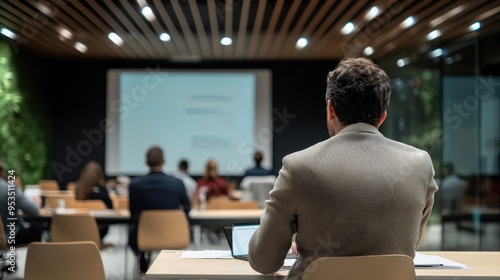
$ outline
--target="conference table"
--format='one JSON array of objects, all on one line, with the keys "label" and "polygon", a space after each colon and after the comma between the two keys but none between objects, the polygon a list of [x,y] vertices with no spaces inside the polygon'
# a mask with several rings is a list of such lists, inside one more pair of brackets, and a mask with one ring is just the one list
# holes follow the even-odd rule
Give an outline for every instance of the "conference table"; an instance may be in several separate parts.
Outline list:
[{"label": "conference table", "polygon": [[[283,268],[276,273],[263,275],[253,270],[247,261],[236,259],[181,259],[182,251],[162,250],[145,275],[147,279],[225,279],[238,280],[243,279],[247,280],[260,279],[284,279],[288,272],[288,268]],[[458,280],[487,279],[500,279],[500,252],[456,252],[430,251],[419,253],[430,255],[437,255],[460,263],[469,267],[470,269],[449,268],[431,267],[415,269],[416,279],[435,280],[460,279]]]}]

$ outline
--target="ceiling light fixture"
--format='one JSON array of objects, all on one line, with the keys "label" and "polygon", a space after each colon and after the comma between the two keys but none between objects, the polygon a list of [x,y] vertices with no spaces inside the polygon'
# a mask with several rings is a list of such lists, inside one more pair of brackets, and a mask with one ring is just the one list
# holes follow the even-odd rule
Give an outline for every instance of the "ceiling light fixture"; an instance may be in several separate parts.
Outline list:
[{"label": "ceiling light fixture", "polygon": [[435,30],[431,32],[426,36],[426,37],[428,41],[430,41],[436,39],[436,38],[441,36],[442,35],[440,31],[439,30]]},{"label": "ceiling light fixture", "polygon": [[155,20],[156,18],[152,10],[149,6],[144,6],[141,10],[141,12],[145,18],[151,21]]},{"label": "ceiling light fixture", "polygon": [[471,31],[475,31],[481,28],[481,24],[480,22],[477,22],[473,23],[473,24],[469,26],[469,30]]},{"label": "ceiling light fixture", "polygon": [[232,39],[229,37],[223,37],[220,41],[221,44],[227,46],[232,44]]},{"label": "ceiling light fixture", "polygon": [[443,50],[440,48],[434,50],[430,53],[430,57],[435,58],[443,55]]},{"label": "ceiling light fixture", "polygon": [[374,8],[373,6],[365,16],[365,19],[370,20],[371,20],[376,17],[379,13],[380,11],[378,7],[376,6],[374,6]]},{"label": "ceiling light fixture", "polygon": [[73,37],[72,31],[71,33],[70,31],[66,29],[61,27],[60,29],[59,27],[59,34],[63,37],[69,40],[70,39]]},{"label": "ceiling light fixture", "polygon": [[353,23],[352,22],[349,22],[341,29],[341,33],[345,35],[349,34],[354,31],[355,27]]},{"label": "ceiling light fixture", "polygon": [[3,27],[0,31],[0,33],[11,39],[16,39],[16,37],[17,37],[15,33],[14,33],[8,29],[4,28]]},{"label": "ceiling light fixture", "polygon": [[171,40],[171,36],[167,33],[162,33],[163,34],[160,34],[159,38],[161,39],[159,40],[166,42]]},{"label": "ceiling light fixture", "polygon": [[74,48],[82,53],[85,53],[86,52],[88,48],[83,44],[79,42],[76,42],[74,46]]},{"label": "ceiling light fixture", "polygon": [[460,13],[464,10],[464,5],[460,6],[459,6],[453,9],[441,16],[431,21],[430,24],[431,27],[434,27],[442,23],[452,17]]},{"label": "ceiling light fixture", "polygon": [[301,49],[308,45],[308,40],[306,38],[302,37],[298,39],[296,43],[296,48]]},{"label": "ceiling light fixture", "polygon": [[123,45],[124,42],[122,38],[115,33],[113,32],[112,32],[108,34],[108,38],[112,41],[117,45],[119,46]]},{"label": "ceiling light fixture", "polygon": [[408,28],[414,25],[415,23],[415,18],[414,20],[413,16],[411,16],[409,17],[403,21],[402,25],[404,28]]},{"label": "ceiling light fixture", "polygon": [[401,58],[403,59],[398,59],[397,62],[397,66],[401,68],[402,67],[403,67],[409,63],[410,62],[408,58]]},{"label": "ceiling light fixture", "polygon": [[363,53],[367,56],[369,56],[373,54],[374,50],[371,46],[366,47],[363,51]]},{"label": "ceiling light fixture", "polygon": [[33,4],[38,10],[44,14],[49,17],[51,17],[55,14],[54,13],[48,6],[38,2],[33,3]]}]

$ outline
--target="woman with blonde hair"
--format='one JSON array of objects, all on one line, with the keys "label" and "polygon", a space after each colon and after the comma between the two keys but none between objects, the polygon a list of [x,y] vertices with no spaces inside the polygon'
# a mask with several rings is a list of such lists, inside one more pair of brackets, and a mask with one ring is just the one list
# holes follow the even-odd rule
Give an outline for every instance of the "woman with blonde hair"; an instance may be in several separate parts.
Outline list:
[{"label": "woman with blonde hair", "polygon": [[226,179],[222,177],[219,177],[217,169],[217,162],[214,160],[209,160],[206,165],[203,177],[198,180],[197,195],[201,192],[205,193],[207,199],[214,196],[224,195],[228,195],[228,185]]}]

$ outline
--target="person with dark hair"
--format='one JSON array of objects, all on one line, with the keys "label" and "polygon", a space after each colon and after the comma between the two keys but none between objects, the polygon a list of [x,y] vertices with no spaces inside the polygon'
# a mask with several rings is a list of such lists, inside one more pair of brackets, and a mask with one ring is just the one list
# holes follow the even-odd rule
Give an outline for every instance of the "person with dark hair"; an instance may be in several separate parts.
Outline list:
[{"label": "person with dark hair", "polygon": [[443,204],[442,209],[445,211],[454,212],[458,212],[462,211],[463,200],[465,192],[465,188],[466,184],[464,180],[458,177],[454,172],[454,165],[451,163],[447,163],[443,165],[442,174],[442,179],[439,185],[440,185],[442,192],[442,196]]},{"label": "person with dark hair", "polygon": [[190,200],[187,195],[185,186],[181,180],[163,173],[163,167],[165,163],[163,151],[160,147],[152,147],[147,151],[146,158],[146,163],[150,169],[150,173],[144,176],[134,178],[129,187],[129,208],[132,221],[129,231],[129,245],[136,255],[140,253],[140,268],[141,272],[146,272],[150,262],[149,255],[147,257],[145,252],[139,252],[137,244],[137,229],[140,213],[145,210],[170,209],[183,209],[187,217],[191,208]]},{"label": "person with dark hair", "polygon": [[255,167],[252,168],[247,170],[246,171],[244,175],[245,177],[248,176],[267,176],[271,175],[271,171],[261,167],[261,163],[263,159],[263,156],[261,152],[260,151],[256,151],[254,154],[254,157]]},{"label": "person with dark hair", "polygon": [[305,279],[308,275],[302,275],[306,267],[320,257],[392,254],[403,254],[413,257],[423,239],[434,201],[434,194],[438,189],[434,179],[434,170],[430,156],[424,151],[386,138],[377,130],[386,118],[391,91],[389,78],[382,69],[366,58],[345,58],[327,77],[326,102],[326,122],[330,138],[301,151],[283,157],[283,165],[260,220],[260,226],[251,239],[249,246],[249,261],[252,268],[261,273],[271,273],[280,269],[291,246],[294,234],[299,257],[288,273],[288,279]]},{"label": "person with dark hair", "polygon": [[[15,230],[15,244],[11,243],[7,243],[10,245],[16,245],[26,244],[35,241],[41,241],[42,232],[43,230],[28,224],[23,221],[18,212],[20,210],[26,215],[35,216],[39,216],[39,207],[31,200],[18,188],[13,184],[11,184],[6,181],[6,177],[12,183],[16,180],[15,173],[6,175],[5,164],[1,158],[0,161],[0,212],[3,224],[6,242],[13,242],[9,237],[11,235],[11,230]],[[9,211],[9,206],[14,206],[15,211]],[[15,225],[10,228],[9,225]],[[12,204],[13,201],[16,204]]]},{"label": "person with dark hair", "polygon": [[102,200],[105,204],[108,209],[113,209],[113,204],[106,187],[105,186],[105,181],[104,174],[102,168],[100,164],[94,161],[89,161],[84,167],[80,174],[79,180],[76,182],[75,195],[76,200]]},{"label": "person with dark hair", "polygon": [[182,180],[185,186],[187,194],[189,198],[189,199],[193,199],[193,197],[197,187],[197,182],[189,175],[188,170],[189,165],[187,160],[184,159],[180,161],[178,166],[178,170],[172,174],[173,176]]}]

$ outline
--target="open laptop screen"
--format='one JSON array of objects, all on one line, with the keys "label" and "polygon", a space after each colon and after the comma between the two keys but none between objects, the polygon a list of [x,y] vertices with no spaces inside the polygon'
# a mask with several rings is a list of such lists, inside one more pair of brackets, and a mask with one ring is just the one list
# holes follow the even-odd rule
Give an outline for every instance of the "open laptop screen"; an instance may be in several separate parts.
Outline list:
[{"label": "open laptop screen", "polygon": [[253,234],[260,225],[256,224],[254,225],[234,225],[232,229],[232,244],[233,256],[247,256],[249,249],[249,242]]}]

